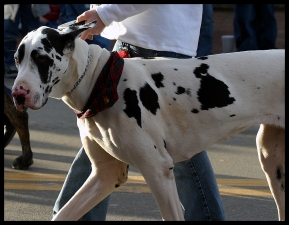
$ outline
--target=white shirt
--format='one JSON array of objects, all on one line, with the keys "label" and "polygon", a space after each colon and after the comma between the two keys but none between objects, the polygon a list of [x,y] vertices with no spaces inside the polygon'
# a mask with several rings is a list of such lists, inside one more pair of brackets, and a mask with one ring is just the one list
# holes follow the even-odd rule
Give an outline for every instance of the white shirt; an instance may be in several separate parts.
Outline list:
[{"label": "white shirt", "polygon": [[94,6],[106,28],[104,30],[100,35],[109,39],[117,39],[124,42],[147,49],[151,49],[159,51],[169,51],[189,55],[193,57],[196,55],[201,24],[202,14],[202,4],[102,4],[98,6]]}]

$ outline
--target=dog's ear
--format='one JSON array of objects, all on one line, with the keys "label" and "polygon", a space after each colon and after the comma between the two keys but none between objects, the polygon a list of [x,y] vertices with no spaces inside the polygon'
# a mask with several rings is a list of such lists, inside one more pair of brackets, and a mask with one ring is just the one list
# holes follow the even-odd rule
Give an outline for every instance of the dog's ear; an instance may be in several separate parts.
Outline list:
[{"label": "dog's ear", "polygon": [[78,23],[75,23],[61,30],[61,33],[65,36],[69,36],[74,38],[73,42],[67,41],[66,43],[66,47],[64,48],[68,49],[73,50],[72,58],[74,59],[77,65],[77,71],[80,77],[83,74],[87,64],[87,59],[89,48],[88,44],[84,41],[78,38],[83,31],[93,27],[96,23],[97,22],[96,20],[86,24],[85,25],[85,21],[82,21]]},{"label": "dog's ear", "polygon": [[74,23],[70,25],[65,28],[60,29],[60,33],[65,35],[67,34],[71,35],[75,38],[79,37],[82,32],[93,27],[97,22],[96,20],[93,21],[87,24],[85,24],[85,21],[82,21],[78,23]]}]

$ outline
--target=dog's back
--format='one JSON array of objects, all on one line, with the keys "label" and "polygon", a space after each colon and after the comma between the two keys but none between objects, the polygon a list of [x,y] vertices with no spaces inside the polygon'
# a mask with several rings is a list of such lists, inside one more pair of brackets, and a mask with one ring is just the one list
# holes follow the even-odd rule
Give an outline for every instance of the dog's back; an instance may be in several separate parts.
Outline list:
[{"label": "dog's back", "polygon": [[[285,115],[284,102],[285,98],[284,71],[284,50],[272,50],[268,51],[258,51],[222,54],[194,59],[143,59],[139,58],[125,59],[124,70],[118,86],[118,91],[121,97],[115,107],[109,111],[114,116],[110,118],[115,118],[126,112],[126,108],[138,107],[140,110],[133,110],[134,114],[128,116],[127,122],[137,129],[149,130],[152,139],[161,137],[166,141],[168,150],[175,162],[183,160],[221,140],[226,140],[231,136],[252,125],[267,124],[272,124],[284,127]],[[139,102],[136,106],[128,100],[134,96]],[[261,62],[266,64],[260,67]],[[174,149],[178,149],[177,154]]]}]

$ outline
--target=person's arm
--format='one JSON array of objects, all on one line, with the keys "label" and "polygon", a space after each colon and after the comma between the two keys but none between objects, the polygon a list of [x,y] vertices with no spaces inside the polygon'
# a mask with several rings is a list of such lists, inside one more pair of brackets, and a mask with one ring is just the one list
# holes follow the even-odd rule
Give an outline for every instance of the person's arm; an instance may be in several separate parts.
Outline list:
[{"label": "person's arm", "polygon": [[105,26],[109,26],[113,21],[119,22],[124,20],[127,18],[143,12],[154,6],[154,4],[103,4],[96,7],[95,8],[100,18],[105,25]]},{"label": "person's arm", "polygon": [[103,4],[96,6],[96,7],[86,11],[77,17],[77,22],[79,22],[85,20],[87,24],[88,23],[91,22],[95,20],[97,21],[96,25],[94,27],[83,32],[82,33],[80,37],[80,38],[84,40],[87,39],[93,40],[93,35],[97,35],[101,33],[104,29],[105,27],[110,25],[113,21],[117,21],[118,22],[123,20],[134,15],[138,14],[147,10],[151,7],[155,5],[153,4]]}]

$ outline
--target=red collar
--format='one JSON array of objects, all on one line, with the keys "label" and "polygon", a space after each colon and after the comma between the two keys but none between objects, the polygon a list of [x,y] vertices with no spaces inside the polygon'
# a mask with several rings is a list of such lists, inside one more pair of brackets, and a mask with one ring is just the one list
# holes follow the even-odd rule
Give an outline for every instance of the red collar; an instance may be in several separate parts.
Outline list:
[{"label": "red collar", "polygon": [[74,111],[76,113],[77,117],[82,119],[91,117],[104,110],[109,108],[114,105],[114,104],[118,99],[117,86],[123,70],[124,61],[117,52],[112,52],[107,62],[103,68],[97,80],[89,98],[86,104],[81,113]]}]

